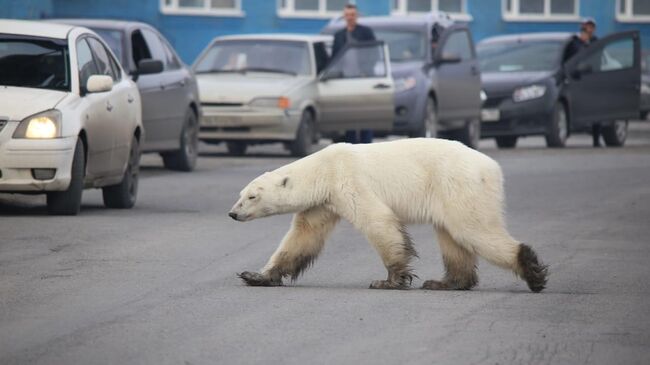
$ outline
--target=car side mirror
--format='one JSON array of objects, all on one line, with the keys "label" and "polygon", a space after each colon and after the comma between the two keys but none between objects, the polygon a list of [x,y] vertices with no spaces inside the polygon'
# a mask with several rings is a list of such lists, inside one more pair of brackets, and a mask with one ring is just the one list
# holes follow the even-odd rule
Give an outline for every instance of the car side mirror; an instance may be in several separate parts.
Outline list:
[{"label": "car side mirror", "polygon": [[450,64],[457,63],[461,62],[462,59],[460,55],[456,53],[447,52],[443,52],[443,53],[437,60],[436,64],[440,65],[441,64]]},{"label": "car side mirror", "polygon": [[88,79],[86,85],[86,93],[95,93],[106,92],[112,90],[113,84],[113,80],[111,76],[103,75],[91,75]]},{"label": "car side mirror", "polygon": [[327,81],[333,79],[339,79],[344,77],[343,72],[342,70],[333,70],[329,69],[331,70],[326,70],[322,75],[320,79],[320,81]]},{"label": "car side mirror", "polygon": [[164,68],[162,61],[154,59],[141,59],[138,64],[138,74],[141,75],[154,74],[161,73]]}]

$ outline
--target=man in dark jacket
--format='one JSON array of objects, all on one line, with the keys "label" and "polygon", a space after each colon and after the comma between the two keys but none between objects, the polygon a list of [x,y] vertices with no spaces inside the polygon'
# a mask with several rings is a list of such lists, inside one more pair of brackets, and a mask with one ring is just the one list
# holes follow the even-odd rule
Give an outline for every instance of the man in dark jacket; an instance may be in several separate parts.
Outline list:
[{"label": "man in dark jacket", "polygon": [[[357,23],[358,17],[357,7],[352,4],[347,4],[344,8],[344,18],[346,22],[346,27],[336,32],[334,36],[334,41],[332,49],[332,59],[343,49],[346,44],[351,43],[371,41],[375,41],[375,35],[371,28],[361,25]],[[357,138],[357,131],[353,130],[347,130],[345,136],[346,142],[353,143],[371,143],[373,138],[373,130],[363,130],[359,131],[359,138]]]},{"label": "man in dark jacket", "polygon": [[[585,49],[599,39],[595,36],[596,24],[594,18],[586,18],[581,22],[580,33],[573,36],[571,41],[568,46],[564,56],[565,61],[569,59],[581,51]],[[599,123],[595,123],[592,127],[593,147],[600,147],[600,143],[601,127]]]},{"label": "man in dark jacket", "polygon": [[375,41],[375,35],[371,28],[361,25],[357,23],[358,17],[357,7],[352,4],[347,4],[344,9],[344,18],[346,22],[346,27],[336,32],[334,36],[334,41],[332,49],[332,57],[337,55],[347,43],[370,41]]}]

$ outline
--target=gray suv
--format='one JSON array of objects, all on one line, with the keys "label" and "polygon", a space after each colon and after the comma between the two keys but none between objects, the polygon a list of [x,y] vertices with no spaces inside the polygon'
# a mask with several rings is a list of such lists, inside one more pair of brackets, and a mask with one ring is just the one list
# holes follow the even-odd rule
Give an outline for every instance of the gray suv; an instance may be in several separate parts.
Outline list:
[{"label": "gray suv", "polygon": [[[395,82],[394,99],[394,124],[391,134],[406,135],[413,137],[434,137],[438,135],[458,140],[471,147],[477,147],[480,135],[481,84],[479,67],[473,41],[469,30],[465,25],[455,23],[445,13],[435,13],[419,16],[365,17],[359,19],[359,23],[371,27],[377,39],[386,42],[389,48],[392,72],[392,76]],[[333,34],[344,27],[344,19],[334,19],[321,32],[325,34]]]}]

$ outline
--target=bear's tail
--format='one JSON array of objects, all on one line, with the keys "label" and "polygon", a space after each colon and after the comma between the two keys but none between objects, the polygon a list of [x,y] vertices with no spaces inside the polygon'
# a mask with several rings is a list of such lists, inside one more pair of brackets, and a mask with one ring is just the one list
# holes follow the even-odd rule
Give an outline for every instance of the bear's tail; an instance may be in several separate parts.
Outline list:
[{"label": "bear's tail", "polygon": [[529,246],[523,243],[519,245],[519,251],[517,257],[517,261],[519,268],[519,274],[526,282],[531,291],[536,292],[536,293],[541,291],[546,287],[548,272],[548,265],[545,265],[539,261],[536,252]]}]

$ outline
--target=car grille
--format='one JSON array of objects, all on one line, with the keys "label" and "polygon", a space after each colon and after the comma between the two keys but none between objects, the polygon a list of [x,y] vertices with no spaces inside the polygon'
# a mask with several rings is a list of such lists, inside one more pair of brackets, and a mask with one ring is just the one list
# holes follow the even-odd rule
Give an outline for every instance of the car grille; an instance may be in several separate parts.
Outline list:
[{"label": "car grille", "polygon": [[510,98],[510,95],[506,96],[492,97],[488,97],[486,101],[483,104],[483,108],[496,108],[500,106],[503,101]]}]

